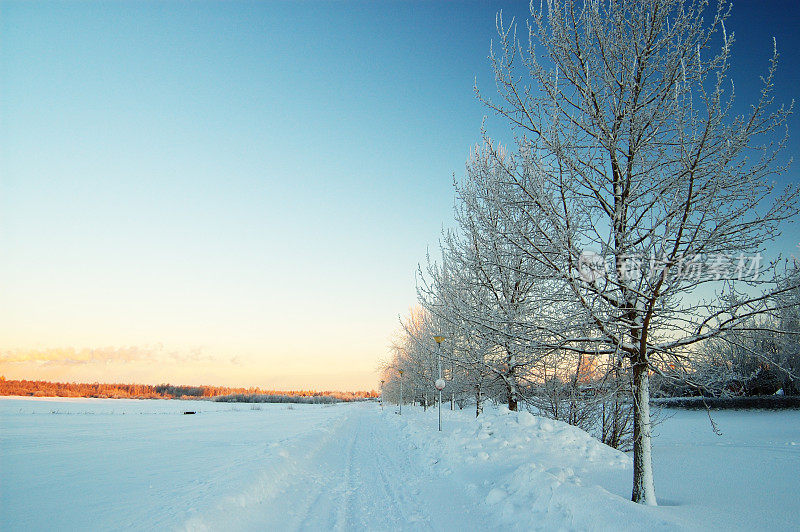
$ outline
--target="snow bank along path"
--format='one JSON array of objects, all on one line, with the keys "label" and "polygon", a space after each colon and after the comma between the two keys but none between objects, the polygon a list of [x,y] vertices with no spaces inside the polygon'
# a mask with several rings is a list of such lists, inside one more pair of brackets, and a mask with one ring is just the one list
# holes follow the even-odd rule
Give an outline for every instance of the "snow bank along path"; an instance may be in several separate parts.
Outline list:
[{"label": "snow bank along path", "polygon": [[[493,517],[495,528],[506,530],[670,530],[693,527],[660,508],[650,508],[635,504],[629,500],[632,465],[631,457],[601,443],[584,432],[568,424],[531,415],[527,412],[512,412],[501,408],[485,410],[480,419],[448,411],[447,430],[440,434],[435,431],[434,418],[419,411],[403,412],[403,419],[389,419],[389,424],[400,425],[399,431],[415,442],[435,474],[447,476],[453,484],[465,486],[482,508]],[[605,486],[626,484],[625,496],[607,490]]]}]

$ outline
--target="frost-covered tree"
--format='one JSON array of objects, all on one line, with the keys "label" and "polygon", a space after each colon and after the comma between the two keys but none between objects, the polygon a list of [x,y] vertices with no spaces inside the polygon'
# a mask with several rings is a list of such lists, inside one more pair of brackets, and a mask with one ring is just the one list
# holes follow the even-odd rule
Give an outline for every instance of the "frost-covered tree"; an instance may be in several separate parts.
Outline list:
[{"label": "frost-covered tree", "polygon": [[505,357],[499,352],[494,331],[484,325],[481,312],[494,306],[489,293],[478,280],[474,265],[464,264],[461,245],[464,241],[451,233],[444,236],[442,244],[443,260],[439,263],[429,261],[425,275],[421,275],[418,290],[419,300],[426,310],[436,317],[448,332],[445,353],[447,363],[459,369],[461,393],[472,392],[476,407],[476,417],[482,412],[484,401],[498,380],[503,382],[507,400],[515,396],[507,391],[516,388],[516,381],[509,378],[508,366],[504,364]]},{"label": "frost-covered tree", "polygon": [[649,407],[649,375],[653,372],[670,377],[686,365],[690,352],[698,343],[743,326],[786,286],[775,286],[760,255],[783,221],[797,214],[797,191],[794,187],[776,195],[769,179],[781,171],[775,160],[787,137],[773,134],[784,127],[792,108],[774,107],[772,93],[777,51],[766,70],[761,94],[744,115],[736,115],[728,72],[734,38],[724,30],[730,7],[725,0],[710,6],[706,0],[548,0],[542,5],[532,4],[527,39],[518,39],[515,24],[506,25],[498,18],[499,45],[490,53],[500,100],[479,96],[516,129],[518,146],[513,156],[504,155],[489,142],[490,166],[506,169],[491,195],[498,201],[504,238],[560,283],[574,309],[566,326],[549,331],[561,351],[608,357],[624,362],[631,370],[634,405],[634,473],[632,499],[640,504],[656,504],[651,462],[651,431]]},{"label": "frost-covered tree", "polygon": [[[438,376],[438,353],[433,339],[434,335],[442,335],[451,339],[454,335],[451,326],[420,306],[410,309],[409,315],[400,321],[400,327],[392,341],[390,359],[382,363],[381,372],[384,383],[382,388],[387,392],[386,396],[399,401],[400,391],[399,382],[403,382],[403,402],[419,402],[426,410],[438,397],[434,384]],[[453,381],[452,368],[446,363],[453,359],[447,346],[441,353],[442,357],[444,375]]]},{"label": "frost-covered tree", "polygon": [[798,265],[795,261],[790,266],[780,286],[789,290],[780,290],[765,303],[763,312],[745,319],[735,330],[726,331],[722,334],[705,342],[694,361],[699,378],[703,385],[702,392],[713,395],[770,395],[780,391],[787,395],[800,395],[800,291],[797,287],[799,274]]},{"label": "frost-covered tree", "polygon": [[485,307],[486,303],[480,303],[479,299],[489,297],[486,292],[478,289],[474,271],[464,267],[452,251],[458,240],[451,232],[444,237],[442,244],[443,260],[439,263],[428,261],[426,275],[421,277],[418,292],[420,301],[430,313],[436,315],[440,323],[446,323],[449,334],[445,356],[450,366],[458,369],[461,396],[472,394],[476,407],[476,417],[481,414],[486,395],[496,375],[491,368],[491,353],[494,347],[489,335],[482,333],[482,325],[474,317],[474,308]]},{"label": "frost-covered tree", "polygon": [[475,376],[481,377],[488,372],[504,387],[504,399],[510,410],[517,410],[532,367],[545,353],[542,348],[548,329],[547,322],[555,316],[557,304],[554,299],[551,279],[539,274],[538,264],[530,260],[518,246],[503,235],[510,231],[525,231],[532,223],[527,213],[499,212],[504,207],[495,195],[498,191],[495,185],[510,161],[496,160],[491,153],[476,148],[467,167],[467,177],[457,184],[456,213],[459,232],[446,232],[441,241],[442,264],[433,264],[429,259],[426,274],[421,276],[418,297],[425,308],[462,337],[459,362],[469,368]]}]

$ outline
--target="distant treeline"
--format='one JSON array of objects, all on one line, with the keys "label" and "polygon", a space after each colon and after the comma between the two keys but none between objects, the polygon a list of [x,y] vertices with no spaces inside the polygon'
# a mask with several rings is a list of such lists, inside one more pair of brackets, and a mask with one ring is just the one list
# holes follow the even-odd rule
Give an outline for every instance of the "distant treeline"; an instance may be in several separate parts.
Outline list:
[{"label": "distant treeline", "polygon": [[[314,404],[330,404],[342,401],[350,401],[364,399],[366,397],[354,398],[351,393],[342,394],[334,391],[331,395],[324,395],[302,396],[283,394],[234,394],[214,397],[212,401],[225,402],[258,403],[291,403]],[[338,397],[343,394],[346,397]]]},{"label": "distant treeline", "polygon": [[216,386],[185,386],[166,384],[155,385],[106,383],[67,383],[31,380],[8,380],[0,376],[0,396],[73,397],[108,398],[163,399],[208,399],[217,398],[222,401],[241,402],[329,402],[362,400],[377,397],[377,391],[367,391],[347,392],[302,390],[294,391],[264,390],[256,387],[246,388],[239,388]]}]

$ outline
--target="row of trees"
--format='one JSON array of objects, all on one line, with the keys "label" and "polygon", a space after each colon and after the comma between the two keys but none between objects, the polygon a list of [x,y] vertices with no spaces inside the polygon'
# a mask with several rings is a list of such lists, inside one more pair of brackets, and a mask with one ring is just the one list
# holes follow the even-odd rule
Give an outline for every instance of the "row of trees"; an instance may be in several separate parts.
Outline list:
[{"label": "row of trees", "polygon": [[787,136],[780,134],[792,109],[773,105],[773,79],[779,58],[776,50],[763,78],[761,93],[745,115],[734,114],[732,85],[727,77],[734,38],[724,28],[731,9],[726,1],[642,0],[592,1],[550,0],[537,8],[533,3],[526,38],[518,38],[516,25],[498,18],[499,41],[490,54],[498,97],[477,96],[513,130],[515,141],[506,148],[488,136],[472,151],[464,178],[456,184],[456,228],[441,238],[441,260],[429,259],[419,273],[419,307],[403,322],[384,376],[384,393],[395,395],[401,368],[409,399],[427,404],[432,400],[435,364],[434,333],[447,337],[443,350],[451,402],[472,397],[479,415],[485,397],[503,401],[514,411],[521,404],[595,432],[604,442],[616,447],[632,446],[634,459],[633,501],[656,504],[651,465],[650,379],[719,394],[760,367],[780,372],[796,391],[798,275],[793,263],[765,260],[761,255],[779,233],[780,225],[798,214],[798,188],[775,191],[773,178],[785,169],[777,160]]},{"label": "row of trees", "polygon": [[332,404],[343,401],[345,402],[363,400],[368,398],[364,396],[359,396],[352,393],[344,392],[335,392],[328,395],[321,395],[303,396],[283,394],[237,394],[218,396],[212,400],[219,402],[244,403],[285,403],[308,404]]}]

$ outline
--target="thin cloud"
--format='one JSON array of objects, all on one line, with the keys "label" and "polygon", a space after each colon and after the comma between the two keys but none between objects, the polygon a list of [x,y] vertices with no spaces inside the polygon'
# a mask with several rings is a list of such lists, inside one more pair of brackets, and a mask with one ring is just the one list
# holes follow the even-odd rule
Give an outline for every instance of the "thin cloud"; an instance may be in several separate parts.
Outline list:
[{"label": "thin cloud", "polygon": [[0,363],[11,364],[38,363],[44,365],[77,366],[117,363],[156,362],[192,362],[211,361],[212,357],[204,353],[202,348],[194,348],[186,350],[166,350],[162,344],[158,344],[150,346],[139,346],[84,348],[78,349],[70,347],[66,348],[30,349],[0,350]]}]

